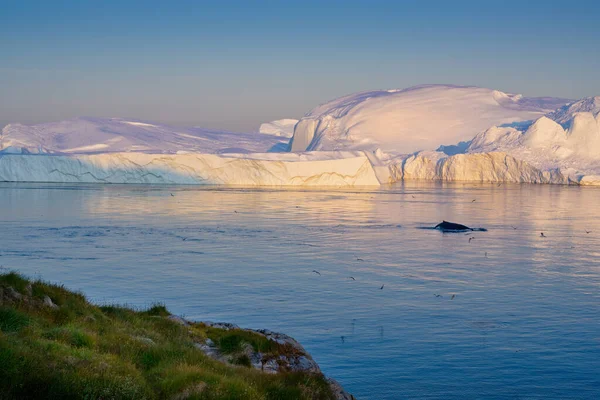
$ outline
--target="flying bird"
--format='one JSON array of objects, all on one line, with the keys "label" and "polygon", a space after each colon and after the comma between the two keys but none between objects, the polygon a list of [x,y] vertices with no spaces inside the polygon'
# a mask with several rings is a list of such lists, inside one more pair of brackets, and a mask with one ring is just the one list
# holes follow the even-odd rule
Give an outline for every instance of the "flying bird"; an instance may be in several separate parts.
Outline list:
[{"label": "flying bird", "polygon": [[349,278],[353,280],[354,282],[356,279],[354,277],[350,276]]},{"label": "flying bird", "polygon": [[544,233],[542,231],[540,234],[541,237],[546,237]]},{"label": "flying bird", "polygon": [[169,194],[173,197],[174,197],[174,194],[172,193]]},{"label": "flying bird", "polygon": [[454,299],[456,295],[454,293],[451,297],[451,301],[452,300]]},{"label": "flying bird", "polygon": [[487,258],[488,254],[489,253],[485,252],[485,258]]},{"label": "flying bird", "polygon": [[585,234],[588,234],[592,232],[593,231],[586,231],[588,230],[584,231],[587,233]]},{"label": "flying bird", "polygon": [[517,230],[517,227],[513,226],[510,226],[514,229],[512,230]]},{"label": "flying bird", "polygon": [[443,296],[439,294],[435,294],[433,295],[437,298],[443,297]]},{"label": "flying bird", "polygon": [[471,241],[472,240],[474,239],[474,237],[471,237],[469,239],[469,244]]},{"label": "flying bird", "polygon": [[320,277],[321,273],[319,271],[315,270],[311,271],[319,275]]},{"label": "flying bird", "polygon": [[474,199],[470,202],[475,202],[477,200],[475,199]]},{"label": "flying bird", "polygon": [[380,288],[381,291],[384,287],[384,283]]}]

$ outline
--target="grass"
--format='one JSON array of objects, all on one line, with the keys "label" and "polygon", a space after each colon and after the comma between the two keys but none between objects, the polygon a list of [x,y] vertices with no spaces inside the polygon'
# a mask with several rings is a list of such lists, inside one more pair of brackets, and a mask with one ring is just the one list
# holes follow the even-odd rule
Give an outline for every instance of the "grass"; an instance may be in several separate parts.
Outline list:
[{"label": "grass", "polygon": [[[99,306],[89,303],[83,294],[70,291],[63,287],[38,281],[31,281],[15,273],[0,274],[0,381],[0,399],[246,399],[250,400],[301,399],[332,399],[332,393],[322,374],[292,373],[266,374],[250,367],[250,359],[242,351],[249,346],[263,354],[286,355],[295,350],[287,346],[278,344],[252,332],[234,329],[228,331],[199,324],[183,326],[167,318],[170,314],[164,305],[156,304],[145,310],[136,310],[119,306]],[[235,365],[225,364],[208,357],[193,345],[211,339],[224,354],[230,354]],[[8,287],[12,287],[22,295],[21,300],[7,301]],[[60,307],[54,308],[43,305],[45,295]]]}]

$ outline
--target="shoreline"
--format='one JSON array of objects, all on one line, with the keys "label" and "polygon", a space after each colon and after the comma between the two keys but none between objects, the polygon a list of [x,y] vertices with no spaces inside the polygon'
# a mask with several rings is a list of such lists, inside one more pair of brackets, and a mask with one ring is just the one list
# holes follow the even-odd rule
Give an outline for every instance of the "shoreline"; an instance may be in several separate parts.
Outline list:
[{"label": "shoreline", "polygon": [[116,305],[99,305],[89,302],[82,293],[70,291],[63,286],[29,279],[16,272],[0,272],[0,357],[4,368],[0,369],[0,393],[7,399],[30,398],[88,398],[151,399],[226,398],[269,399],[273,398],[355,400],[337,381],[324,375],[319,366],[299,342],[287,335],[263,329],[244,329],[234,324],[190,321],[170,313],[163,304],[155,304],[143,310]]}]

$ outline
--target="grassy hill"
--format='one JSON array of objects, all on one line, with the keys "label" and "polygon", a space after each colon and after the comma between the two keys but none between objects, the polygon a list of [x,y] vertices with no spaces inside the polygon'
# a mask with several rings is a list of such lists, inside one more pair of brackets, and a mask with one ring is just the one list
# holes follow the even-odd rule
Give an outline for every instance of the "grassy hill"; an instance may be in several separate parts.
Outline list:
[{"label": "grassy hill", "polygon": [[[258,333],[239,329],[220,329],[200,323],[183,323],[170,315],[164,306],[156,305],[146,310],[138,310],[117,306],[99,306],[89,303],[83,294],[70,291],[63,287],[38,281],[31,281],[15,273],[0,274],[0,399],[246,399],[335,399],[328,381],[320,372],[288,371],[283,367],[276,373],[267,373],[252,367],[249,354],[258,354],[275,360],[297,350],[285,344],[278,343]],[[221,361],[209,356],[200,348],[210,342],[220,355]]]}]

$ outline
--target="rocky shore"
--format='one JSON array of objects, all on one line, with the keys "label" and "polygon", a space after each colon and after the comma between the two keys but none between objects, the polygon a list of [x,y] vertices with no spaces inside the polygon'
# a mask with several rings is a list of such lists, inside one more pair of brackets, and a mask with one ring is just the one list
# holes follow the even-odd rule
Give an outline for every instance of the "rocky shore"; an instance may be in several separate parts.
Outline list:
[{"label": "rocky shore", "polygon": [[234,324],[190,321],[172,314],[162,305],[155,305],[142,311],[120,306],[99,306],[89,303],[82,294],[69,291],[63,287],[38,281],[33,282],[15,273],[0,274],[0,361],[0,396],[4,399],[36,398],[137,399],[321,399],[354,400],[335,380],[324,376],[318,365],[298,341],[287,335],[266,330],[243,329]]},{"label": "rocky shore", "polygon": [[[254,350],[252,346],[243,346],[242,354],[248,358],[252,367],[265,373],[274,374],[281,372],[289,372],[322,373],[319,366],[298,341],[287,335],[264,329],[257,330],[249,329],[243,329],[234,324],[208,321],[190,321],[178,316],[171,315],[168,318],[183,326],[190,326],[198,323],[208,327],[224,330],[240,330],[263,336],[267,339],[287,348],[287,354],[277,356],[262,353]],[[203,343],[195,343],[196,348],[200,349],[205,354],[213,359],[224,363],[235,364],[235,360],[239,359],[240,355],[224,354],[214,342],[209,338]],[[344,390],[338,382],[328,376],[327,380],[337,400],[356,400],[354,396]]]}]

